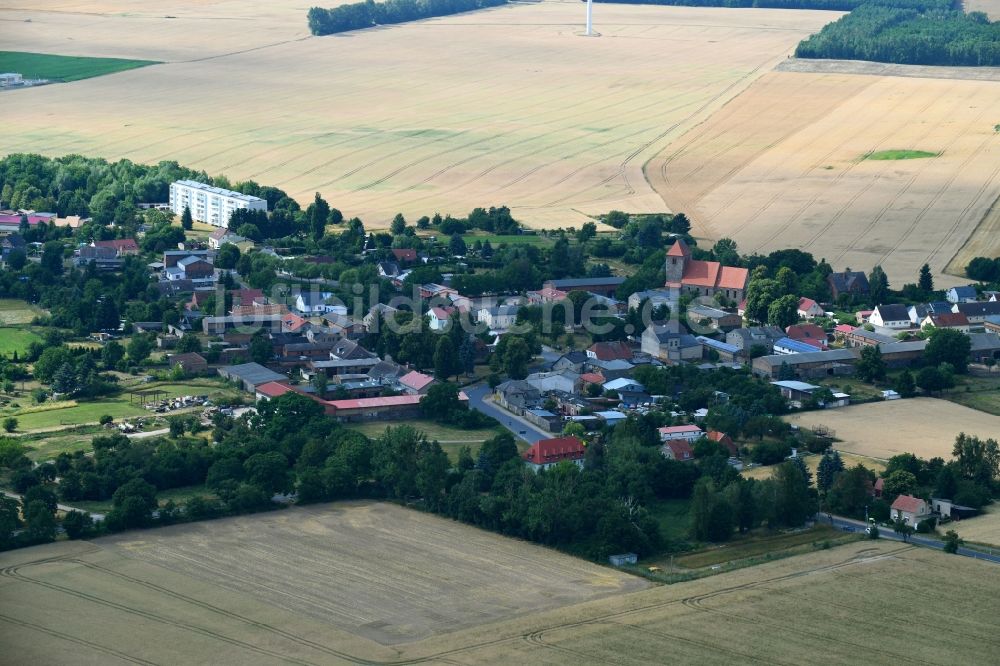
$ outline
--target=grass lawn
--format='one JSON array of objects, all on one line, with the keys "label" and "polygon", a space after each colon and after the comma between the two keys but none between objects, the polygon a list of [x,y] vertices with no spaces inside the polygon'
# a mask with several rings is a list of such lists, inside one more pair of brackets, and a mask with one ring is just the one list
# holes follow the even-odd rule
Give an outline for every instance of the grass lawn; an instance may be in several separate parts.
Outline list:
[{"label": "grass lawn", "polygon": [[[425,433],[429,440],[437,440],[452,461],[457,460],[458,452],[462,446],[469,446],[474,458],[482,442],[495,436],[498,432],[502,432],[502,428],[493,428],[469,430],[460,429],[440,424],[427,420],[411,420],[413,421],[391,423],[379,422],[346,424],[345,427],[358,431],[373,439],[382,435],[388,426],[395,427],[399,425],[410,425]],[[524,444],[518,440],[519,445]]]},{"label": "grass lawn", "polygon": [[[166,502],[172,500],[177,504],[183,504],[192,497],[200,496],[212,499],[216,497],[214,493],[204,485],[196,485],[165,490],[157,492],[158,505],[163,506]],[[71,506],[92,512],[106,513],[112,509],[112,499],[97,501],[87,501],[71,502]]]},{"label": "grass lawn", "polygon": [[0,329],[0,356],[4,356],[9,358],[16,352],[21,358],[25,354],[30,343],[35,342],[41,342],[43,338],[30,330],[20,328],[4,327]]},{"label": "grass lawn", "polygon": [[995,376],[989,377],[967,376],[958,378],[957,386],[941,393],[940,398],[974,409],[995,415],[1000,415],[1000,371]]},{"label": "grass lawn", "polygon": [[550,244],[550,239],[541,235],[504,235],[488,234],[470,233],[463,235],[463,239],[467,245],[471,245],[477,240],[484,242],[489,241],[492,246],[495,247],[501,244]]},{"label": "grass lawn", "polygon": [[27,454],[30,459],[37,462],[42,462],[56,458],[62,452],[72,453],[78,450],[90,451],[93,437],[107,432],[103,427],[96,425],[89,425],[51,433],[40,433],[20,437],[18,441],[31,449]]},{"label": "grass lawn", "polygon": [[655,518],[659,525],[661,537],[668,543],[683,543],[689,538],[690,526],[690,500],[684,499],[674,499],[672,500],[658,500],[650,504],[647,508],[651,515]]},{"label": "grass lawn", "polygon": [[34,317],[45,314],[42,309],[30,304],[23,300],[15,299],[0,299],[0,325],[9,326],[23,324],[30,324]]},{"label": "grass lawn", "polygon": [[940,153],[929,152],[920,150],[884,150],[865,154],[862,158],[864,160],[874,160],[878,161],[899,160],[917,159],[937,157]]},{"label": "grass lawn", "polygon": [[[53,409],[43,409],[48,405],[44,404],[39,408],[23,407],[19,410],[6,410],[0,413],[0,417],[13,416],[18,419],[18,432],[61,429],[65,427],[97,423],[102,415],[111,415],[115,420],[139,416],[153,417],[154,413],[143,408],[136,399],[130,403],[129,394],[127,390],[117,396],[85,401],[68,401],[51,405]],[[206,378],[180,382],[170,382],[143,384],[133,387],[134,390],[159,390],[167,392],[165,397],[173,397],[185,395],[208,395],[213,398],[235,395],[236,391],[224,385],[221,379]]]},{"label": "grass lawn", "polygon": [[0,51],[0,71],[21,73],[25,78],[41,78],[69,82],[156,64],[157,61],[83,57],[9,51]]},{"label": "grass lawn", "polygon": [[673,561],[676,566],[691,569],[697,569],[785,550],[795,547],[836,538],[842,536],[841,532],[827,525],[818,525],[811,529],[794,532],[774,534],[765,532],[736,539],[727,543],[676,557]]}]

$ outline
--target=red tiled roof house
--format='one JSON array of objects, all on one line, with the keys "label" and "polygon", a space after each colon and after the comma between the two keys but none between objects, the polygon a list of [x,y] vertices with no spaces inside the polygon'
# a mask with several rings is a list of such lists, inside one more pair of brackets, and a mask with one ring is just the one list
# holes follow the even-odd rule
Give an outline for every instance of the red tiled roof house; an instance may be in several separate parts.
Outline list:
[{"label": "red tiled roof house", "polygon": [[901,518],[909,525],[914,527],[921,521],[930,517],[930,509],[925,501],[922,499],[908,495],[899,495],[891,506],[891,511],[890,516],[893,521]]},{"label": "red tiled roof house", "polygon": [[569,461],[582,468],[584,464],[585,447],[582,441],[575,437],[569,436],[556,438],[539,440],[526,451],[522,455],[526,465],[536,472],[543,469],[547,469],[563,461]]}]

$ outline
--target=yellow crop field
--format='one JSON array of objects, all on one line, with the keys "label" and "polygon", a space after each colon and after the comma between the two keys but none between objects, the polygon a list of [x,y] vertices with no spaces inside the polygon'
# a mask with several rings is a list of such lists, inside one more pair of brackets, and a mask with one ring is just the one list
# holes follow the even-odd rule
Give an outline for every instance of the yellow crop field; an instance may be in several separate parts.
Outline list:
[{"label": "yellow crop field", "polygon": [[1000,417],[943,400],[931,398],[913,398],[886,402],[876,402],[836,409],[805,412],[784,417],[791,423],[809,428],[821,425],[833,430],[838,441],[833,445],[839,450],[871,458],[886,459],[901,453],[912,453],[923,458],[941,457],[949,460],[957,434],[961,432],[983,438],[996,437],[1000,430]]},{"label": "yellow crop field", "polygon": [[[686,583],[649,587],[643,581],[542,549],[397,507],[357,504],[289,510],[277,515],[242,518],[128,534],[92,542],[65,542],[0,554],[0,639],[5,663],[208,663],[217,664],[464,663],[630,664],[675,663],[877,663],[990,663],[995,652],[1000,567],[893,542],[860,542]],[[948,631],[885,631],[885,624],[927,627],[946,616]]]},{"label": "yellow crop field", "polygon": [[664,211],[664,201],[643,177],[643,163],[723,105],[790,53],[798,41],[838,15],[830,12],[600,5],[594,13],[601,38],[582,38],[583,6],[577,2],[517,3],[493,9],[320,38],[306,35],[306,6],[289,3],[174,0],[141,10],[121,1],[17,0],[18,9],[5,9],[5,49],[164,60],[164,64],[84,81],[8,92],[0,99],[0,152],[81,153],[146,162],[170,159],[207,172],[279,186],[305,203],[318,191],[348,216],[358,215],[371,227],[386,226],[397,211],[411,219],[438,211],[462,215],[476,206],[510,205],[517,218],[537,227],[578,226],[589,217],[615,208],[635,212]]},{"label": "yellow crop field", "polygon": [[[849,73],[774,71],[764,76],[722,111],[649,162],[646,174],[670,207],[689,211],[699,236],[735,238],[741,250],[764,252],[792,246],[806,250],[838,267],[868,268],[881,263],[894,282],[913,281],[917,267],[927,262],[940,274],[981,222],[1000,193],[1000,135],[994,129],[1000,104],[1000,81],[858,75]],[[926,159],[864,160],[866,153],[915,150],[940,154]],[[985,232],[977,247],[997,240]],[[926,76],[934,75],[934,68],[925,68]]]}]

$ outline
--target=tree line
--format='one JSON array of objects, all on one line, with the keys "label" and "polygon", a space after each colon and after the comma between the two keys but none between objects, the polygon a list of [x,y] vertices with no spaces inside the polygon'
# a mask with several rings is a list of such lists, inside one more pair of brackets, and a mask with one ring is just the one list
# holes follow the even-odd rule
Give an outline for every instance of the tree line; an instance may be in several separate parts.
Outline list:
[{"label": "tree line", "polygon": [[881,4],[865,4],[800,43],[795,56],[803,58],[848,59],[907,64],[961,66],[995,66],[1000,64],[1000,23],[990,22],[986,14],[979,12],[966,13],[933,6],[925,8],[900,8],[894,1]]},{"label": "tree line", "polygon": [[449,15],[506,4],[508,0],[388,0],[381,2],[367,0],[331,8],[311,7],[307,15],[309,28],[313,35],[321,36],[382,25],[394,24],[418,20],[432,17]]}]

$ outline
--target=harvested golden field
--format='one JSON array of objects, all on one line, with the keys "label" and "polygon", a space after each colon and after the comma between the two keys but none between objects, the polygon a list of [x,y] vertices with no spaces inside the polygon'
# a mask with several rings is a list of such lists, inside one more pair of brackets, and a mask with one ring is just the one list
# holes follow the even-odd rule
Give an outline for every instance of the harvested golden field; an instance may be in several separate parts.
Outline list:
[{"label": "harvested golden field", "polygon": [[[437,211],[464,214],[476,206],[510,205],[518,218],[538,227],[578,226],[590,216],[614,208],[636,212],[664,211],[663,200],[644,179],[643,163],[723,105],[790,52],[798,41],[838,15],[830,12],[602,5],[594,10],[600,38],[579,37],[584,10],[580,2],[519,3],[488,10],[321,38],[306,37],[305,8],[283,3],[197,3],[174,0],[143,17],[114,15],[127,3],[107,3],[100,17],[84,12],[85,4],[43,0],[35,8],[6,12],[11,20],[33,19],[5,48],[168,60],[165,64],[80,82],[7,92],[0,99],[0,152],[33,151],[55,156],[69,152],[147,162],[169,159],[206,171],[278,186],[304,202],[318,191],[347,215],[360,215],[368,226],[386,226],[397,211],[411,219]],[[122,36],[119,27],[134,25],[142,28]],[[147,31],[161,27],[168,31],[153,38]]]},{"label": "harvested golden field", "polygon": [[[762,77],[720,112],[648,163],[646,175],[671,208],[689,211],[697,234],[713,238],[731,236],[745,252],[797,247],[827,259],[835,267],[869,268],[880,262],[894,282],[912,281],[917,267],[926,262],[939,274],[968,239],[1000,193],[1000,136],[994,130],[1000,105],[1000,82],[826,73],[775,71]],[[867,153],[890,150],[920,150],[941,154],[930,159],[862,160]]]},{"label": "harvested golden field", "polygon": [[[405,645],[385,646],[341,629],[336,616],[318,617],[273,603],[285,596],[288,580],[267,590],[268,601],[232,586],[203,581],[187,572],[183,559],[167,569],[144,558],[126,557],[104,540],[94,543],[64,543],[0,554],[0,636],[8,663],[176,663],[253,664],[416,663],[521,664],[661,663],[667,654],[673,663],[796,663],[855,664],[862,658],[869,663],[989,663],[997,648],[994,622],[1000,603],[993,591],[1000,583],[1000,567],[897,543],[861,542],[686,583],[659,587],[518,616],[498,623],[478,616],[462,617],[470,626]],[[448,569],[453,559],[436,563],[435,575],[453,586],[466,582],[470,589],[441,600],[433,611],[450,614],[482,591],[467,579],[467,572]],[[379,579],[370,572],[393,566],[394,556],[358,563],[369,594],[385,593],[387,609],[393,601],[392,582],[406,584],[406,579]],[[200,560],[209,560],[222,549],[243,548],[256,557],[259,540],[216,544],[216,549],[189,553]],[[277,583],[271,568],[284,569],[281,553],[276,553],[255,573],[257,584]],[[886,623],[929,627],[946,619],[948,631],[885,631]],[[337,589],[322,598],[327,605],[362,602]],[[399,541],[426,544],[420,525],[397,534]],[[308,530],[284,548],[284,557],[294,557],[298,543],[317,537]],[[163,540],[156,531],[132,536],[156,548]],[[474,575],[479,582],[497,576],[497,566],[486,566]],[[291,582],[294,590],[305,586],[315,566]],[[260,522],[264,531],[274,521],[267,516],[240,520]],[[521,572],[531,577],[531,565],[525,562]],[[337,566],[335,552],[324,563]]]},{"label": "harvested golden field", "polygon": [[833,430],[838,441],[833,445],[839,450],[877,459],[886,459],[901,453],[911,453],[923,458],[941,457],[949,460],[957,434],[961,432],[983,438],[996,437],[1000,430],[1000,417],[979,411],[947,401],[933,398],[914,398],[902,400],[870,403],[836,409],[805,412],[784,417],[791,423],[809,428],[822,425]]},{"label": "harvested golden field", "polygon": [[950,523],[946,526],[942,526],[939,531],[950,529],[954,530],[966,541],[992,545],[1000,548],[1000,509],[995,504],[984,507],[981,514],[976,517]]},{"label": "harvested golden field", "polygon": [[[836,444],[845,468],[851,468],[859,464],[877,473],[884,471],[885,465],[882,461],[877,459],[850,453],[840,450],[838,444]],[[744,469],[741,473],[743,477],[761,480],[772,478],[779,465],[769,465],[767,466],[759,466],[748,469]],[[813,485],[816,485],[816,473],[823,455],[813,454],[803,455],[803,460],[807,468],[813,475]]]}]

